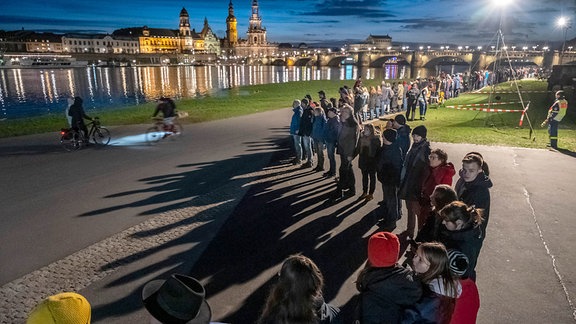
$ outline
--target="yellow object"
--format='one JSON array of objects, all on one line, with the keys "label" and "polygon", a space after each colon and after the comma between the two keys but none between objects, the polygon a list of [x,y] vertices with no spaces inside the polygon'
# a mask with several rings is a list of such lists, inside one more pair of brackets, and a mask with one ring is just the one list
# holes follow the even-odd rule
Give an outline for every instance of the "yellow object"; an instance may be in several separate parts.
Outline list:
[{"label": "yellow object", "polygon": [[41,302],[40,302],[30,314],[27,320],[26,324],[90,324],[91,318],[91,308],[89,302],[81,295],[71,292],[65,292],[48,297]]}]

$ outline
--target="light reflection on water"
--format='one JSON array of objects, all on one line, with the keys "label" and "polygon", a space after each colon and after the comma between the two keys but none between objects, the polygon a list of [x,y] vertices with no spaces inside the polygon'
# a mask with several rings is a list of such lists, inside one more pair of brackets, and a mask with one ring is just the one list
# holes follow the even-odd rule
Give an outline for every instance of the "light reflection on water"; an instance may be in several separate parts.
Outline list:
[{"label": "light reflection on water", "polygon": [[0,69],[0,119],[10,119],[51,114],[64,114],[67,96],[81,96],[84,100],[84,106],[88,113],[95,109],[110,109],[129,105],[140,104],[152,101],[161,96],[167,96],[175,98],[192,98],[215,93],[222,89],[240,86],[294,81],[321,80],[353,80],[360,76],[366,79],[392,79],[409,77],[410,67],[390,64],[380,68],[358,68],[351,65],[345,65],[339,68],[321,67],[248,66],[240,65],[218,66],[124,67],[109,68],[105,67],[90,67],[86,68],[45,70],[39,69]]}]

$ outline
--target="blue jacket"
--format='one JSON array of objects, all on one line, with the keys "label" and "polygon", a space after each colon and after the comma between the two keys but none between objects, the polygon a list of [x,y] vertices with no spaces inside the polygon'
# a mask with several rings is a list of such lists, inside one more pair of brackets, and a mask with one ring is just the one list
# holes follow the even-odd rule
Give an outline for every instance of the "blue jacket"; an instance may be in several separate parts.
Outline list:
[{"label": "blue jacket", "polygon": [[405,159],[407,154],[410,147],[410,137],[411,129],[409,125],[405,125],[397,129],[397,138],[395,143],[399,143],[398,144],[402,152],[403,161]]},{"label": "blue jacket", "polygon": [[326,116],[322,115],[318,116],[314,116],[312,132],[312,136],[311,137],[316,141],[320,142],[324,142],[324,130],[326,127],[327,121]]},{"label": "blue jacket", "polygon": [[303,113],[303,110],[301,106],[297,106],[299,107],[293,108],[293,113],[290,126],[290,134],[293,135],[297,135],[300,127],[300,120]]},{"label": "blue jacket", "polygon": [[341,128],[341,124],[339,118],[339,116],[335,116],[334,118],[329,118],[326,125],[325,124],[324,133],[324,139],[325,143],[336,144],[338,140],[339,133]]}]

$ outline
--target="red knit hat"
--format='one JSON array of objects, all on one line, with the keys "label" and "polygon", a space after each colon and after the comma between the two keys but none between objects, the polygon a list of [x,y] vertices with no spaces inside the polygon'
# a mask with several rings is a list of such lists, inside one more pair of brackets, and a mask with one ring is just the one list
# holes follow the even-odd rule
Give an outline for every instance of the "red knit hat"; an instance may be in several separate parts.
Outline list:
[{"label": "red knit hat", "polygon": [[387,267],[394,266],[398,260],[400,247],[399,240],[395,234],[388,232],[378,232],[371,236],[368,243],[368,260],[373,267]]}]

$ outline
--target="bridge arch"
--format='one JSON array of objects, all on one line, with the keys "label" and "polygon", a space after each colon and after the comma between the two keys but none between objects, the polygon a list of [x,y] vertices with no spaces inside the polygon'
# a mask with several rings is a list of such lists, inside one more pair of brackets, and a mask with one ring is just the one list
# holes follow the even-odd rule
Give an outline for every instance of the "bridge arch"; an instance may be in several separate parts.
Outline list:
[{"label": "bridge arch", "polygon": [[276,66],[286,66],[287,64],[287,62],[282,59],[276,59],[271,62],[271,65]]},{"label": "bridge arch", "polygon": [[511,64],[512,66],[513,67],[538,67],[538,64],[534,62],[534,58],[528,57],[521,57],[513,58],[515,57],[510,57],[510,59],[506,58],[502,58],[497,60],[492,61],[488,66],[488,70],[494,69],[494,65],[498,65],[503,68],[508,68]]},{"label": "bridge arch", "polygon": [[304,58],[300,58],[296,60],[295,59],[294,65],[297,66],[306,66],[310,64],[308,63],[312,63],[312,58],[310,57],[306,57]]},{"label": "bridge arch", "polygon": [[339,67],[346,58],[348,58],[348,56],[342,55],[341,56],[337,56],[332,58],[328,61],[326,65],[330,67]]},{"label": "bridge arch", "polygon": [[400,57],[392,55],[386,55],[388,56],[383,56],[376,59],[371,62],[370,61],[369,67],[374,68],[380,68],[387,64],[409,65],[411,64],[407,61],[407,59],[401,56]]}]

